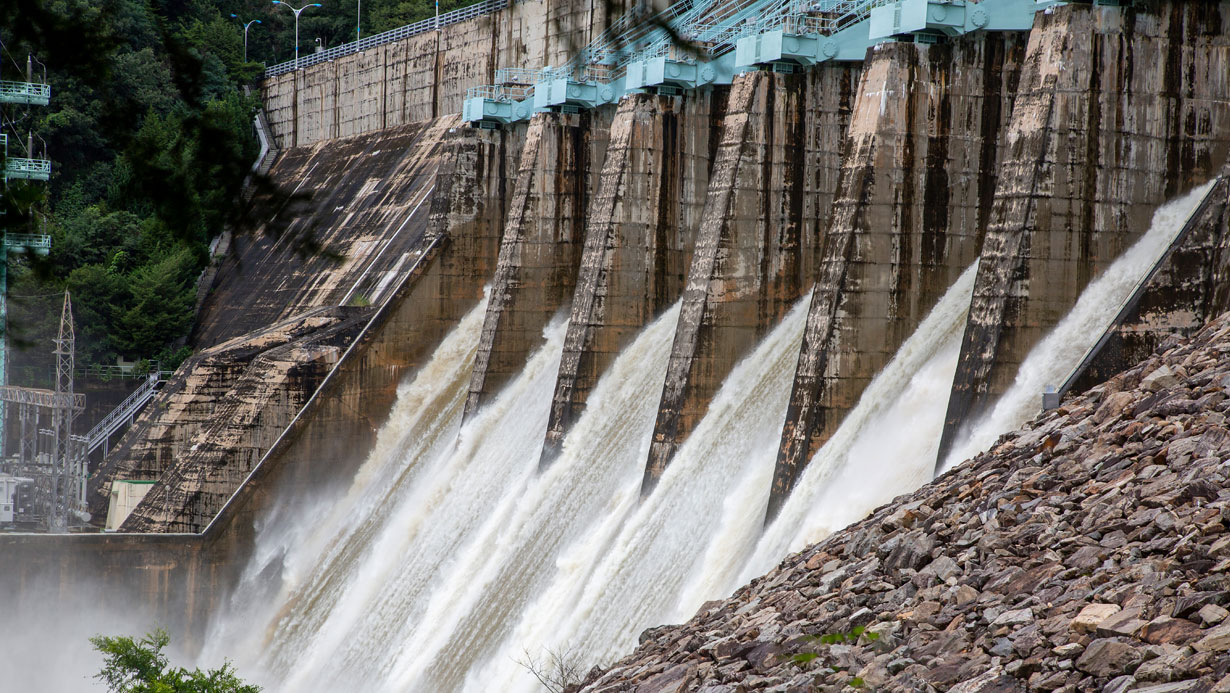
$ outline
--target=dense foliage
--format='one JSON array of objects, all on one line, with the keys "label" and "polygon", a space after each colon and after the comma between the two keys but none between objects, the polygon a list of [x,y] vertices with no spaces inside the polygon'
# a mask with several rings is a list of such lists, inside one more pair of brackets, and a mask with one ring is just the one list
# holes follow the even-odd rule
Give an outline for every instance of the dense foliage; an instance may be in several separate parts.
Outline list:
[{"label": "dense foliage", "polygon": [[96,636],[90,640],[96,650],[104,655],[104,667],[96,676],[113,693],[259,693],[260,687],[243,683],[236,675],[232,666],[228,662],[218,669],[203,672],[199,669],[189,671],[183,668],[171,667],[163,650],[170,641],[166,632],[159,629],[137,640],[127,636]]},{"label": "dense foliage", "polygon": [[[114,363],[116,358],[160,360],[168,368],[184,358],[196,295],[196,282],[207,261],[209,243],[234,216],[236,198],[259,147],[250,124],[257,102],[241,88],[258,80],[264,66],[293,58],[294,17],[286,7],[263,0],[6,0],[0,3],[0,79],[25,80],[26,54],[34,54],[35,80],[47,79],[53,89],[50,107],[4,107],[4,131],[10,135],[10,155],[24,156],[28,136],[34,141],[34,156],[54,161],[51,184],[12,182],[4,196],[5,215],[0,221],[9,233],[48,233],[54,240],[49,258],[9,256],[9,341],[17,347],[11,383],[46,386],[51,372],[50,338],[54,337],[63,289],[73,292],[80,364]],[[321,1],[323,7],[306,9],[299,20],[303,51],[354,40],[359,0]],[[368,0],[362,3],[364,36],[432,16],[434,0]],[[467,3],[463,0],[442,0],[441,12]],[[249,27],[246,63],[243,22],[260,19]]]},{"label": "dense foliage", "polygon": [[[52,159],[51,184],[11,182],[5,198],[8,213],[3,221],[9,233],[46,233],[52,236],[52,251],[47,259],[9,255],[10,340],[20,348],[11,382],[41,386],[50,371],[49,341],[57,326],[62,290],[73,293],[78,340],[77,363],[112,362],[118,356],[179,361],[191,322],[197,279],[206,262],[209,241],[222,230],[258,147],[250,123],[257,102],[239,89],[260,70],[242,61],[241,37],[220,17],[218,7],[204,1],[145,3],[140,0],[18,0],[0,7],[0,79],[25,80],[26,55],[35,55],[35,80],[47,79],[53,89],[50,107],[4,107],[10,154]],[[26,153],[26,137],[34,140],[34,152]]]}]

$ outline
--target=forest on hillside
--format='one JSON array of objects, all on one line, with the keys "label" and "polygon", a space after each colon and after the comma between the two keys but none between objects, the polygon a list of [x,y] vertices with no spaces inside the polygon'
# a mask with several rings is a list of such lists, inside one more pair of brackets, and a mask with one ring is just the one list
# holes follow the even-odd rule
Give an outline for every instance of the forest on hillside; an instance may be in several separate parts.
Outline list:
[{"label": "forest on hillside", "polygon": [[[250,122],[258,104],[255,88],[245,95],[244,86],[257,86],[264,66],[294,57],[294,16],[285,6],[261,0],[6,0],[0,4],[0,80],[25,81],[29,63],[35,80],[51,84],[51,106],[4,106],[2,130],[9,135],[8,155],[52,160],[50,183],[11,181],[4,192],[2,225],[8,233],[45,233],[53,238],[47,258],[9,252],[8,334],[12,350],[9,383],[47,387],[52,376],[51,339],[55,337],[64,288],[72,291],[79,365],[114,364],[118,358],[161,362],[163,368],[173,367],[191,353],[186,341],[193,320],[197,280],[208,261],[208,247],[229,222],[243,232],[238,216],[238,193],[260,149]],[[354,41],[361,0],[324,1],[300,14],[301,51]],[[434,15],[433,0],[363,0],[363,35],[373,34]],[[469,3],[464,0],[441,0],[441,12]],[[244,57],[244,23],[248,26],[247,61]]]}]

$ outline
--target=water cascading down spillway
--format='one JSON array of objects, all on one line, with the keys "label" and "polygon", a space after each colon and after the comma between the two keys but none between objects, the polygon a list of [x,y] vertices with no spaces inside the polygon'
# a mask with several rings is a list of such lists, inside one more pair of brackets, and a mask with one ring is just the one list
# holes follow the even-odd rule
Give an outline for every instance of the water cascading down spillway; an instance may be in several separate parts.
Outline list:
[{"label": "water cascading down spillway", "polygon": [[590,113],[562,114],[540,113],[531,118],[522,148],[520,167],[510,201],[484,325],[465,408],[466,419],[475,414],[480,406],[520,371],[530,353],[543,343],[542,330],[573,294],[582,242],[588,195],[595,122]]},{"label": "water cascading down spillway", "polygon": [[846,138],[840,182],[823,241],[823,253],[792,389],[767,514],[769,522],[776,516],[802,470],[832,434],[867,386],[950,285],[978,255],[981,225],[990,202],[998,145],[1023,49],[1022,37],[1011,33],[957,39],[943,45],[896,43],[879,45],[867,55]]}]

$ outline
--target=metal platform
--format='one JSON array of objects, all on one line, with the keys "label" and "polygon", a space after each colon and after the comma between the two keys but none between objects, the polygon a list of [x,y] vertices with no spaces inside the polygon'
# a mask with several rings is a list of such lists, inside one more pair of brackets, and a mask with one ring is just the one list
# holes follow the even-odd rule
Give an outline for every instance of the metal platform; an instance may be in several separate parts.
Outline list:
[{"label": "metal platform", "polygon": [[814,0],[683,0],[656,14],[628,12],[563,66],[532,71],[538,78],[518,83],[515,93],[497,77],[497,84],[471,88],[463,105],[463,119],[477,127],[495,127],[528,119],[534,112],[583,110],[617,102],[627,93],[636,91],[675,94],[731,83],[736,73],[752,69],[802,70],[828,61],[863,61],[869,48],[883,41],[904,40],[933,42],[977,31],[1026,31],[1032,28],[1035,12],[1066,3],[1055,0]]},{"label": "metal platform", "polygon": [[50,85],[28,82],[0,81],[0,104],[13,104],[47,106],[50,100]]}]

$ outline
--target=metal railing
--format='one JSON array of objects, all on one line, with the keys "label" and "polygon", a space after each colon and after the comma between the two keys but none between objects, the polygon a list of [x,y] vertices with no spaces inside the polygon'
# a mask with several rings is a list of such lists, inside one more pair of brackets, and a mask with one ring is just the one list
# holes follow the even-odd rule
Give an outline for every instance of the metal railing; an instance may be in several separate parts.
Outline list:
[{"label": "metal railing", "polygon": [[50,86],[46,84],[32,83],[28,82],[0,81],[0,103],[48,105],[50,97]]},{"label": "metal railing", "polygon": [[7,157],[5,161],[4,171],[6,177],[13,178],[47,180],[50,176],[51,166],[50,160],[12,157]]},{"label": "metal railing", "polygon": [[146,377],[146,381],[135,390],[119,405],[96,425],[84,436],[87,456],[96,449],[122,426],[129,422],[141,408],[153,398],[159,385],[165,382],[172,372],[159,370],[152,372]]},{"label": "metal railing", "polygon": [[12,250],[23,249],[38,252],[49,252],[51,245],[51,236],[46,234],[6,234],[4,237],[4,244],[6,248]]},{"label": "metal railing", "polygon": [[270,77],[294,71],[297,67],[301,68],[363,51],[373,47],[399,41],[413,36],[504,9],[509,5],[509,0],[484,0],[476,4],[461,8],[411,24],[345,44],[300,57],[297,62],[293,60],[268,67],[265,72],[265,77]]}]

